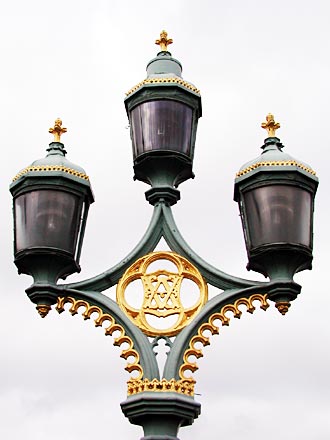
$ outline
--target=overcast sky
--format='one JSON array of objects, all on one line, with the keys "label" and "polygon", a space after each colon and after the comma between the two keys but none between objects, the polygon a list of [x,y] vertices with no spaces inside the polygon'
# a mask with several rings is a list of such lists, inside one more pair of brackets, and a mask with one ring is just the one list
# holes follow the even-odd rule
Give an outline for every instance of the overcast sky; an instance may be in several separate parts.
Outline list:
[{"label": "overcast sky", "polygon": [[266,133],[259,126],[269,111],[282,124],[278,134],[288,153],[312,166],[321,180],[316,199],[313,270],[298,274],[294,279],[303,286],[302,293],[284,318],[273,306],[266,312],[258,311],[253,315],[245,314],[212,339],[198,363],[196,399],[202,403],[202,414],[192,427],[183,428],[178,435],[183,440],[197,440],[202,438],[225,438],[229,440],[328,440],[330,436],[329,284],[329,199],[330,1],[192,0],[171,2],[98,0],[1,1],[0,19],[1,163],[1,233],[0,406],[0,438],[11,440],[86,440],[93,437],[137,439],[142,436],[141,428],[130,425],[121,412],[119,404],[126,396],[125,361],[119,358],[120,351],[93,323],[67,313],[59,315],[54,311],[43,321],[24,292],[33,279],[18,275],[13,263],[11,197],[7,189],[15,173],[43,155],[52,138],[47,130],[59,116],[69,131],[62,137],[70,160],[84,167],[90,177],[96,200],[90,211],[81,262],[82,272],[68,280],[82,279],[98,274],[122,259],[139,240],[148,224],[153,209],[145,200],[146,184],[133,181],[131,148],[127,119],[123,102],[125,92],[145,78],[146,63],[159,51],[154,42],[163,28],[174,41],[169,50],[183,64],[183,77],[201,89],[203,110],[198,129],[194,167],[196,178],[181,185],[181,200],[173,209],[176,220],[185,238],[200,256],[230,274],[260,280],[262,276],[245,271],[247,260],[237,206],[233,199],[234,175],[242,164],[259,155]]}]

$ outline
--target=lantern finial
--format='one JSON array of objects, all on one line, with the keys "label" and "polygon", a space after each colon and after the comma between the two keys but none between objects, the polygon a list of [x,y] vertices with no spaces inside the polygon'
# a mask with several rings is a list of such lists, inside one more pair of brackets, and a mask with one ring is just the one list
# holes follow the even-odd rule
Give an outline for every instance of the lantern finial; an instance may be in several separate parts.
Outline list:
[{"label": "lantern finial", "polygon": [[280,128],[280,123],[276,122],[275,123],[274,115],[270,113],[266,116],[266,122],[263,122],[261,125],[262,128],[266,129],[268,133],[268,137],[276,137],[276,130]]},{"label": "lantern finial", "polygon": [[61,139],[61,135],[67,132],[67,128],[62,127],[62,120],[59,118],[58,117],[55,121],[54,127],[50,128],[49,129],[49,133],[52,133],[54,136],[54,142],[61,142],[60,137]]},{"label": "lantern finial", "polygon": [[287,313],[291,305],[290,302],[286,301],[279,301],[277,302],[276,302],[275,306],[278,310],[283,316]]},{"label": "lantern finial", "polygon": [[160,34],[160,39],[155,40],[155,44],[159,45],[161,49],[161,51],[168,51],[167,48],[168,45],[173,43],[173,40],[167,38],[168,35],[166,31],[164,29]]},{"label": "lantern finial", "polygon": [[39,314],[42,318],[45,318],[48,314],[51,309],[51,306],[47,304],[38,304],[36,308]]}]

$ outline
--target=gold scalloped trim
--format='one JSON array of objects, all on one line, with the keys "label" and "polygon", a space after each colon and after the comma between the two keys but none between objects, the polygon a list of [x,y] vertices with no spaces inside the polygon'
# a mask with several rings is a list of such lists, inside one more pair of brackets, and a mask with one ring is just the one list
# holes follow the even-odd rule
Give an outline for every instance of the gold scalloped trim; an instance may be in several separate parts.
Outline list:
[{"label": "gold scalloped trim", "polygon": [[297,162],[293,160],[289,161],[269,161],[259,162],[252,165],[240,171],[236,174],[236,178],[240,177],[247,174],[252,171],[260,167],[267,166],[265,167],[272,166],[294,166],[298,167],[307,172],[315,176],[316,176],[316,172],[314,171],[310,168],[303,164]]},{"label": "gold scalloped trim", "polygon": [[59,171],[67,173],[85,180],[89,181],[89,177],[85,174],[77,171],[77,170],[63,166],[63,165],[48,165],[43,166],[30,166],[26,168],[21,171],[13,178],[13,182],[17,180],[21,177],[29,172],[40,172],[51,171],[49,172]]},{"label": "gold scalloped trim", "polygon": [[136,91],[144,85],[147,84],[172,83],[178,84],[182,86],[199,95],[200,95],[200,90],[195,87],[189,83],[179,78],[171,77],[169,78],[149,78],[142,81],[132,88],[126,93],[126,96],[128,96]]},{"label": "gold scalloped trim", "polygon": [[[197,268],[190,263],[187,259],[173,252],[163,251],[156,251],[143,256],[133,263],[126,271],[118,282],[116,296],[117,302],[120,307],[133,323],[138,327],[148,336],[175,336],[187,325],[188,325],[204,306],[208,297],[208,289],[207,284]],[[195,303],[189,307],[184,307],[181,300],[182,282],[189,279],[196,286],[199,291],[199,295]],[[125,294],[127,287],[137,280],[141,281],[143,288],[143,302],[140,308],[137,309],[131,305]],[[167,328],[160,328],[152,326],[147,319],[149,315],[160,320],[165,317],[174,316],[176,320]],[[160,269],[149,273],[149,267],[156,262],[165,260],[171,262],[176,266],[176,272]],[[159,290],[161,285],[164,290]]]},{"label": "gold scalloped trim", "polygon": [[173,379],[169,380],[164,379],[160,380],[154,379],[151,382],[149,379],[139,380],[134,379],[127,382],[127,392],[128,396],[136,394],[143,392],[174,392],[190,396],[194,396],[194,387],[195,381],[192,379],[177,380]]},{"label": "gold scalloped trim", "polygon": [[195,347],[195,343],[201,343],[204,347],[210,344],[209,338],[203,334],[206,331],[210,331],[212,335],[219,334],[219,327],[214,324],[214,320],[220,320],[223,326],[228,326],[231,319],[225,315],[228,311],[232,312],[235,318],[240,318],[242,313],[239,309],[239,305],[245,305],[247,308],[247,312],[252,314],[255,310],[255,306],[253,305],[253,301],[257,300],[261,303],[260,308],[265,311],[269,306],[267,299],[267,294],[255,294],[247,298],[241,298],[236,300],[234,304],[229,304],[222,307],[220,313],[217,312],[211,315],[207,323],[203,323],[199,328],[196,335],[192,337],[189,344],[189,348],[185,350],[183,357],[183,363],[179,370],[179,377],[184,381],[193,380],[192,376],[188,378],[184,376],[185,371],[190,371],[193,373],[199,368],[196,363],[189,360],[192,356],[198,359],[203,357],[202,350]]},{"label": "gold scalloped trim", "polygon": [[125,334],[124,328],[120,325],[116,323],[114,318],[109,314],[104,313],[98,306],[90,305],[87,301],[81,300],[76,300],[71,297],[59,297],[57,302],[56,309],[60,314],[65,310],[64,305],[68,303],[72,304],[69,310],[72,316],[78,314],[78,309],[85,306],[85,310],[82,314],[84,320],[90,319],[91,315],[95,312],[98,313],[98,317],[94,321],[96,327],[101,327],[105,321],[109,321],[111,323],[105,328],[105,335],[112,335],[114,332],[119,331],[120,335],[114,339],[113,345],[120,347],[123,343],[128,345],[128,347],[122,351],[120,356],[126,360],[130,357],[134,358],[134,362],[126,364],[125,370],[132,374],[133,370],[138,372],[138,376],[134,379],[132,376],[131,380],[140,380],[143,376],[143,367],[139,364],[140,358],[138,353],[134,348],[134,344],[131,338]]}]

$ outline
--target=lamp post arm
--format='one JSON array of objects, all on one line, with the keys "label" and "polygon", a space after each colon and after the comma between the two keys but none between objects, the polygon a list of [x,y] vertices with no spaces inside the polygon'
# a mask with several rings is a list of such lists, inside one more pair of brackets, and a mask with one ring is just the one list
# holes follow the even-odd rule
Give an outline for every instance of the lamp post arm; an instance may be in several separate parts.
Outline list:
[{"label": "lamp post arm", "polygon": [[191,361],[192,356],[197,359],[203,356],[202,350],[198,347],[197,349],[194,344],[198,342],[204,346],[209,345],[209,336],[204,334],[205,330],[213,335],[219,333],[219,325],[214,322],[215,320],[223,326],[229,326],[230,317],[225,314],[232,311],[234,318],[240,318],[242,311],[238,306],[245,305],[248,313],[253,313],[255,309],[254,301],[259,300],[261,309],[265,310],[270,306],[267,302],[267,287],[258,285],[243,289],[235,289],[224,292],[209,300],[201,311],[188,326],[184,328],[176,338],[167,357],[163,375],[165,379],[169,380],[173,378],[177,380],[182,379],[192,379],[187,377],[183,374],[187,371],[195,372],[198,368],[196,363]]},{"label": "lamp post arm", "polygon": [[[85,307],[83,314],[84,319],[89,319],[93,313],[97,313],[99,308],[103,313],[103,318],[98,315],[94,323],[98,326],[102,326],[103,321],[108,321],[108,317],[112,318],[113,331],[119,330],[121,325],[125,332],[125,336],[122,342],[127,344],[127,336],[132,342],[132,346],[130,352],[134,349],[138,354],[137,364],[142,368],[143,379],[159,379],[159,370],[155,355],[153,348],[148,339],[137,326],[134,325],[119,307],[116,302],[99,292],[86,292],[68,288],[63,290],[63,295],[69,299],[64,298],[58,301],[57,311],[62,312],[64,308],[59,307],[59,303],[64,305],[67,301],[72,304],[73,310],[69,310],[75,315],[80,307]],[[116,345],[121,345],[120,336]],[[133,355],[128,353],[128,357]],[[131,370],[127,368],[129,372]]]},{"label": "lamp post arm", "polygon": [[153,251],[161,238],[163,236],[171,250],[178,253],[191,261],[201,272],[208,283],[222,290],[240,288],[246,288],[257,284],[262,285],[266,284],[255,281],[252,281],[232,276],[216,268],[208,263],[196,254],[187,243],[182,236],[175,222],[170,206],[163,202],[161,202],[155,205],[152,218],[146,231],[139,243],[122,261],[106,271],[96,276],[86,280],[67,284],[67,288],[91,291],[103,291],[115,285],[128,267],[132,264],[139,258],[149,252]]},{"label": "lamp post arm", "polygon": [[65,286],[69,289],[72,289],[92,291],[96,291],[101,292],[115,285],[124,273],[137,259],[151,251],[155,248],[162,236],[162,215],[163,215],[161,206],[157,205],[154,208],[153,214],[149,225],[145,233],[140,241],[134,249],[119,263],[106,271],[92,278],[74,283],[70,283]]},{"label": "lamp post arm", "polygon": [[223,290],[232,289],[240,289],[258,285],[266,285],[266,283],[256,282],[258,281],[252,281],[232,276],[212,266],[196,254],[187,243],[182,236],[175,222],[172,212],[171,207],[164,204],[162,204],[162,208],[164,217],[163,228],[163,235],[168,245],[172,250],[185,257],[197,267],[207,282],[216,287]]}]

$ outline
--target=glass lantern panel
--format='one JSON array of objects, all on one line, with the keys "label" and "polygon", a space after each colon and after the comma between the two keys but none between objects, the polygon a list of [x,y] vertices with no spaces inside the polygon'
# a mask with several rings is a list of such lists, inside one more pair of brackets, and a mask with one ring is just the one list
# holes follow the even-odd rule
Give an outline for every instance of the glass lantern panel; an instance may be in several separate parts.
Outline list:
[{"label": "glass lantern panel", "polygon": [[169,100],[157,100],[143,103],[134,108],[131,113],[131,118],[133,141],[134,157],[148,151],[157,150],[174,150],[189,155],[190,151],[193,113],[192,108],[180,102]]},{"label": "glass lantern panel", "polygon": [[16,252],[33,247],[52,247],[64,250],[74,254],[81,221],[82,201],[78,196],[67,192],[56,190],[37,190],[23,194],[16,198],[15,203],[15,234]]},{"label": "glass lantern panel", "polygon": [[252,248],[260,245],[272,243],[291,243],[300,244],[311,247],[311,228],[312,206],[312,197],[310,192],[292,185],[269,185],[248,191],[244,194],[245,206],[248,228],[248,232]]}]

